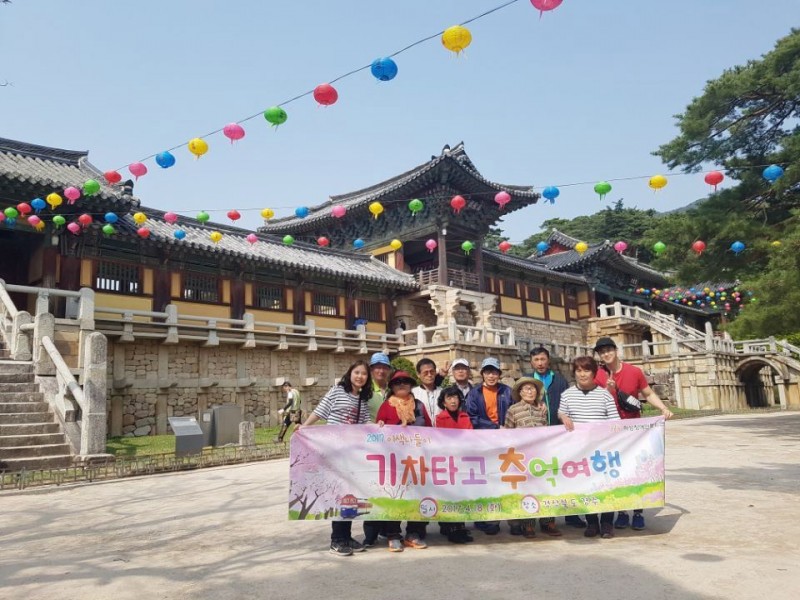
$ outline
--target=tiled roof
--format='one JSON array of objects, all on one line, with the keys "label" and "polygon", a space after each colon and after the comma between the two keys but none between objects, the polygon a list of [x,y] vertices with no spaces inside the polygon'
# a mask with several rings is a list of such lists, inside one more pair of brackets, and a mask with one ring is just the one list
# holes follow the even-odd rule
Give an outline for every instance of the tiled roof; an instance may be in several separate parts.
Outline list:
[{"label": "tiled roof", "polygon": [[37,145],[8,139],[0,138],[0,178],[24,184],[49,188],[56,192],[61,193],[65,187],[73,186],[80,189],[87,179],[96,179],[101,185],[101,191],[93,197],[117,205],[112,208],[125,210],[129,207],[138,205],[138,200],[121,188],[108,185],[101,172],[88,161],[88,152],[67,150]]},{"label": "tiled roof", "polygon": [[450,180],[456,176],[465,177],[474,186],[487,193],[505,191],[509,193],[512,199],[504,212],[498,214],[496,218],[515,210],[536,202],[540,196],[532,190],[531,186],[508,185],[496,183],[486,179],[480,174],[466,153],[463,142],[452,149],[447,145],[439,156],[433,156],[430,161],[385,181],[347,194],[331,196],[329,200],[316,206],[309,208],[309,215],[302,219],[292,216],[271,221],[258,230],[264,232],[293,232],[299,227],[309,229],[326,220],[336,220],[330,213],[332,207],[338,205],[343,206],[350,211],[356,208],[365,208],[373,201],[380,200],[433,173],[439,171]]},{"label": "tiled roof", "polygon": [[[149,241],[177,247],[185,246],[198,253],[205,252],[210,254],[235,256],[265,264],[306,274],[320,274],[331,277],[365,281],[375,284],[405,289],[419,289],[413,275],[401,272],[370,256],[321,248],[297,242],[289,247],[273,236],[255,234],[260,238],[255,244],[250,244],[245,238],[251,231],[222,224],[209,222],[204,226],[196,219],[180,216],[176,224],[172,225],[164,221],[164,211],[143,207],[139,209],[149,217],[145,225],[150,231]],[[132,212],[121,218],[117,227],[118,234],[136,237],[136,231],[140,226],[134,223]],[[214,230],[224,235],[216,245],[209,237]],[[183,240],[175,239],[174,234],[179,228],[187,233]]]},{"label": "tiled roof", "polygon": [[577,274],[558,272],[538,264],[530,260],[484,248],[482,252],[487,263],[495,262],[521,268],[528,272],[537,274],[552,280],[556,280],[577,283],[586,284],[586,277]]}]

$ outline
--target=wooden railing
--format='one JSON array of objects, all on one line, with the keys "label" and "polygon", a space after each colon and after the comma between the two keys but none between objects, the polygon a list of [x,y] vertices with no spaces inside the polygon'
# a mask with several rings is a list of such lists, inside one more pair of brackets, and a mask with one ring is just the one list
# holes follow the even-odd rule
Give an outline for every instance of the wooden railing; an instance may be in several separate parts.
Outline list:
[{"label": "wooden railing", "polygon": [[[480,280],[477,274],[461,270],[453,269],[447,269],[446,285],[457,288],[472,290],[476,291],[480,289]],[[439,284],[439,268],[424,270],[414,274],[418,284],[422,287]]]}]

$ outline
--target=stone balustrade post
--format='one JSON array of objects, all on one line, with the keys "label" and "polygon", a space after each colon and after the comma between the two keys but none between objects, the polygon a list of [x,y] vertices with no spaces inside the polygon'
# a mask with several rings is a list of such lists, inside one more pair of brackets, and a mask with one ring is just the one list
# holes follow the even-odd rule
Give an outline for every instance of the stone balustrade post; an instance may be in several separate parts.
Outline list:
[{"label": "stone balustrade post", "polygon": [[95,330],[95,323],[94,319],[95,307],[95,294],[93,290],[89,288],[80,288],[79,293],[78,316],[79,333],[78,350],[78,367],[83,368],[84,350],[87,336]]},{"label": "stone balustrade post", "polygon": [[255,321],[253,313],[244,313],[243,318],[244,323],[243,328],[245,332],[245,342],[242,348],[250,349],[256,347],[255,334]]},{"label": "stone balustrade post", "polygon": [[167,330],[167,335],[164,344],[179,344],[178,323],[178,310],[176,305],[168,304],[165,308],[166,317],[165,322],[168,325]]},{"label": "stone balustrade post", "polygon": [[36,301],[35,310],[36,315],[49,312],[49,299],[50,295],[48,289],[43,289],[38,292]]},{"label": "stone balustrade post", "polygon": [[453,342],[457,341],[458,337],[458,330],[456,321],[452,318],[448,323],[448,341]]},{"label": "stone balustrade post", "polygon": [[623,314],[621,302],[617,302],[613,303],[614,312],[614,316],[615,316],[619,317],[624,315]]},{"label": "stone balustrade post", "polygon": [[133,330],[134,320],[133,314],[129,311],[124,311],[122,321],[123,325],[122,334],[119,340],[121,342],[133,342],[135,338]]},{"label": "stone balustrade post", "polygon": [[506,331],[507,331],[507,345],[510,346],[516,346],[515,332],[513,328],[512,327],[508,327]]},{"label": "stone balustrade post", "polygon": [[425,329],[424,325],[420,324],[417,327],[417,346],[424,346],[426,343],[425,333],[424,329]]},{"label": "stone balustrade post", "polygon": [[208,319],[208,330],[206,342],[204,342],[203,346],[208,347],[214,347],[219,346],[219,339],[217,333],[217,323],[216,319]]},{"label": "stone balustrade post", "polygon": [[606,304],[602,304],[598,306],[599,315],[602,319],[608,317],[608,307]]},{"label": "stone balustrade post", "polygon": [[317,342],[316,337],[316,327],[314,319],[307,319],[305,323],[306,328],[306,332],[308,336],[308,344],[306,350],[309,352],[313,352],[318,350]]},{"label": "stone balustrade post", "polygon": [[32,354],[30,335],[27,331],[22,330],[22,325],[28,325],[32,322],[31,315],[25,311],[18,311],[12,321],[12,327],[10,353],[13,360],[26,361],[31,360]]},{"label": "stone balustrade post", "polygon": [[80,455],[100,454],[105,453],[107,432],[106,433],[107,371],[107,340],[105,336],[97,331],[87,335],[84,350],[83,369],[83,390],[84,404],[81,408],[81,432]]},{"label": "stone balustrade post", "polygon": [[368,352],[367,343],[366,326],[362,324],[355,327],[358,333],[359,345],[359,354],[367,354]]},{"label": "stone balustrade post", "polygon": [[55,317],[51,313],[45,312],[36,314],[34,321],[33,346],[32,356],[34,364],[34,371],[37,376],[54,376],[56,373],[56,368],[43,344],[42,340],[45,336],[53,340],[55,328]]},{"label": "stone balustrade post", "polygon": [[645,357],[649,357],[651,354],[650,347],[649,343],[645,340],[644,339],[641,343],[642,349],[642,356]]}]

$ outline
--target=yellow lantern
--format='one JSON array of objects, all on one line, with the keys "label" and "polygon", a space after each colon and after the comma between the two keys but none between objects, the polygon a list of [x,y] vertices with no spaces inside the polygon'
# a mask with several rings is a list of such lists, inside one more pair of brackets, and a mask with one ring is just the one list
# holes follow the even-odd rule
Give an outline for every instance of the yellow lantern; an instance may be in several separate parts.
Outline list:
[{"label": "yellow lantern", "polygon": [[208,150],[208,145],[206,141],[201,138],[193,138],[188,144],[188,148],[191,153],[195,155],[196,158],[198,158],[205,154]]},{"label": "yellow lantern", "polygon": [[213,231],[209,236],[210,238],[215,244],[219,243],[219,242],[222,238],[223,237],[221,233],[217,231]]},{"label": "yellow lantern", "polygon": [[64,202],[62,198],[58,193],[53,192],[46,196],[46,201],[50,206],[53,211]]},{"label": "yellow lantern", "polygon": [[663,188],[667,185],[668,181],[666,177],[662,175],[656,175],[651,177],[649,181],[649,185],[653,190],[657,191]]},{"label": "yellow lantern", "polygon": [[263,219],[268,220],[272,219],[274,216],[274,211],[270,208],[265,208],[261,211],[261,215]]},{"label": "yellow lantern", "polygon": [[368,208],[370,212],[377,220],[378,216],[384,212],[384,208],[380,202],[372,202]]},{"label": "yellow lantern", "polygon": [[393,239],[390,243],[390,247],[395,251],[399,250],[402,246],[402,242],[401,241],[397,239]]},{"label": "yellow lantern", "polygon": [[442,35],[442,42],[445,48],[457,54],[458,54],[464,50],[470,45],[472,38],[470,31],[466,28],[460,25],[455,25],[445,30]]},{"label": "yellow lantern", "polygon": [[147,216],[143,213],[142,212],[138,212],[133,215],[133,219],[136,224],[141,225],[147,220]]},{"label": "yellow lantern", "polygon": [[772,242],[771,241],[771,246],[776,249],[781,247],[782,243],[780,240],[776,240]]},{"label": "yellow lantern", "polygon": [[582,242],[578,242],[575,246],[575,250],[581,255],[585,253],[588,249],[588,245],[584,242],[580,241]]}]

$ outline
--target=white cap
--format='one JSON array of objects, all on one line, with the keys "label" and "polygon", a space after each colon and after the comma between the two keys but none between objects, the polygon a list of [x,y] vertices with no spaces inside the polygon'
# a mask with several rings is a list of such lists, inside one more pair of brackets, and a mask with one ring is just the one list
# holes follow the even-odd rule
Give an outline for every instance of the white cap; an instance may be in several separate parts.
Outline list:
[{"label": "white cap", "polygon": [[459,359],[454,360],[452,364],[451,365],[451,369],[454,369],[459,366],[465,366],[470,369],[469,361],[467,359],[461,358],[457,358]]}]

